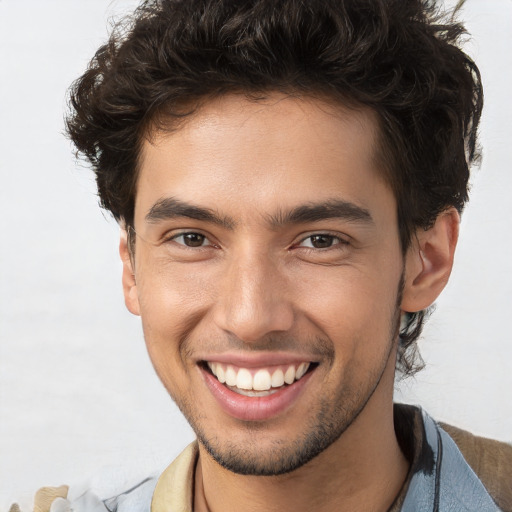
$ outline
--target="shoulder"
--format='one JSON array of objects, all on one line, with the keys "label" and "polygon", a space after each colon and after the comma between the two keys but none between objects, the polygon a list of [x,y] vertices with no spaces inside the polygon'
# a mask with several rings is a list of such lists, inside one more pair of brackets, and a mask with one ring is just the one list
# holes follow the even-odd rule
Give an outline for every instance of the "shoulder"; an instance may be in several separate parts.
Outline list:
[{"label": "shoulder", "polygon": [[34,499],[34,512],[128,512],[149,512],[154,489],[157,481],[157,477],[148,477],[130,488],[126,489],[114,496],[106,498],[100,497],[91,489],[84,492],[77,492],[67,486],[53,487],[44,487],[38,490]]},{"label": "shoulder", "polygon": [[452,438],[468,464],[478,477],[499,506],[504,510],[512,510],[512,445],[494,440],[474,435],[468,432],[453,426],[440,423],[440,427]]},{"label": "shoulder", "polygon": [[[128,488],[111,494],[111,496],[99,496],[94,489],[85,491],[78,490],[64,485],[59,487],[42,487],[36,494],[34,500],[34,512],[168,512],[168,510],[192,510],[192,499],[194,472],[198,454],[197,441],[187,447],[159,477],[155,476],[148,477]],[[12,506],[12,512],[18,512],[17,504]]]},{"label": "shoulder", "polygon": [[408,478],[393,510],[408,512],[416,512],[420,510],[462,510],[483,512],[512,511],[512,447],[504,443],[479,437],[455,427],[438,423],[419,407],[398,405],[395,408],[395,420],[398,425],[396,429],[401,448],[411,462],[411,466]]}]

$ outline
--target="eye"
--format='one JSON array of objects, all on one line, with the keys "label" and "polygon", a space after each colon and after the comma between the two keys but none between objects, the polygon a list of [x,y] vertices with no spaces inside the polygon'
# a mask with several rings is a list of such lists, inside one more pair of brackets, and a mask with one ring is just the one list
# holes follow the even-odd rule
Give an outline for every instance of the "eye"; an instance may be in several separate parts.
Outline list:
[{"label": "eye", "polygon": [[212,244],[209,241],[206,236],[200,233],[192,232],[185,233],[181,233],[174,236],[169,240],[175,241],[178,244],[193,248],[202,247],[207,246]]},{"label": "eye", "polygon": [[315,234],[303,239],[299,246],[320,249],[326,249],[338,244],[345,242],[338,237],[333,235],[325,234]]}]

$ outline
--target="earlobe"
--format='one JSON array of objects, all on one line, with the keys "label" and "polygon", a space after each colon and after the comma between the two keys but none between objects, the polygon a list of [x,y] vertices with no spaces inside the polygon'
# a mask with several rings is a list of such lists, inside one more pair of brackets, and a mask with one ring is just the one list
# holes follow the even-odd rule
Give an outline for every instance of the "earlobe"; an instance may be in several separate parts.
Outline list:
[{"label": "earlobe", "polygon": [[126,307],[133,315],[140,315],[137,287],[134,269],[134,255],[131,253],[126,229],[122,226],[120,234],[120,238],[119,251],[123,266],[122,277],[122,284]]},{"label": "earlobe", "polygon": [[458,238],[460,216],[455,208],[451,208],[439,214],[432,227],[427,230],[418,229],[406,254],[405,269],[405,279],[401,308],[405,312],[415,312],[429,307],[437,298],[446,285],[452,269],[455,250]]}]

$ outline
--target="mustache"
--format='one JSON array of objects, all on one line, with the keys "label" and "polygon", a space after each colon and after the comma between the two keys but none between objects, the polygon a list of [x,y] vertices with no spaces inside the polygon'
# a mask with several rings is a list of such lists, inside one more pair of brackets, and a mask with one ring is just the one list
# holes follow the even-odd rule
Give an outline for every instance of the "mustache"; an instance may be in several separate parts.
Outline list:
[{"label": "mustache", "polygon": [[258,340],[248,342],[240,339],[231,333],[226,333],[222,336],[195,338],[192,333],[187,333],[180,342],[180,352],[185,361],[193,359],[198,351],[216,354],[227,352],[243,352],[247,353],[270,352],[287,352],[302,353],[329,362],[333,362],[335,353],[332,341],[327,337],[308,337],[286,333],[272,333]]},{"label": "mustache", "polygon": [[257,340],[245,341],[230,332],[216,333],[211,336],[196,335],[196,329],[204,315],[201,311],[193,315],[188,316],[184,323],[176,326],[174,334],[179,343],[179,352],[183,363],[194,359],[195,354],[200,351],[213,354],[225,352],[276,352],[280,351],[287,352],[303,353],[321,359],[329,364],[333,363],[335,355],[334,344],[328,336],[318,336],[304,335],[299,332],[272,332]]}]

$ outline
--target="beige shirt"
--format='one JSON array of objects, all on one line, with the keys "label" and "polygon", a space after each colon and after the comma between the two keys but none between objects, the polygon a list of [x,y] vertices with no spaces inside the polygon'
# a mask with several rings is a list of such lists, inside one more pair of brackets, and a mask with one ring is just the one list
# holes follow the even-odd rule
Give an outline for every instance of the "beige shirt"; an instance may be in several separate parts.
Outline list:
[{"label": "beige shirt", "polygon": [[196,441],[188,445],[184,450],[161,475],[155,488],[151,505],[151,512],[193,512],[194,477],[198,454],[198,446]]}]

